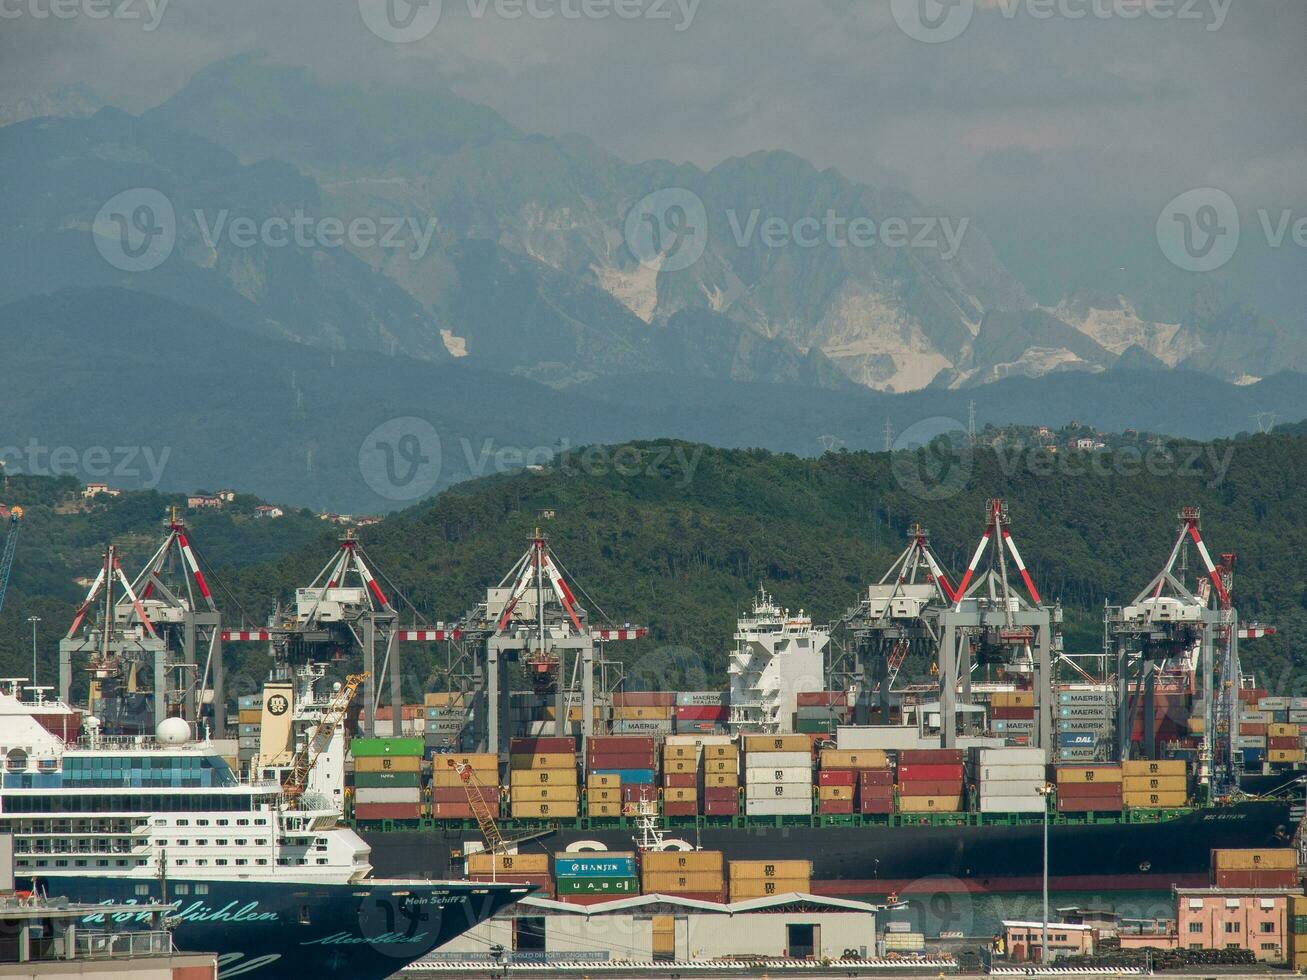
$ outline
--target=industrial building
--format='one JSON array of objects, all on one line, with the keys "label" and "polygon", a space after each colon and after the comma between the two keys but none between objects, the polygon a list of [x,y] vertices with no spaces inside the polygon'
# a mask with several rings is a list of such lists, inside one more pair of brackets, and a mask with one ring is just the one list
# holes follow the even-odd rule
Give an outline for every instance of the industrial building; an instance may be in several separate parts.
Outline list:
[{"label": "industrial building", "polygon": [[481,924],[435,952],[426,962],[490,952],[497,947],[516,953],[573,956],[584,953],[598,960],[645,962],[660,960],[683,962],[745,956],[810,959],[865,958],[876,954],[876,906],[862,902],[797,893],[722,904],[659,894],[634,896],[591,905],[570,904],[534,896],[524,899],[501,916]]}]

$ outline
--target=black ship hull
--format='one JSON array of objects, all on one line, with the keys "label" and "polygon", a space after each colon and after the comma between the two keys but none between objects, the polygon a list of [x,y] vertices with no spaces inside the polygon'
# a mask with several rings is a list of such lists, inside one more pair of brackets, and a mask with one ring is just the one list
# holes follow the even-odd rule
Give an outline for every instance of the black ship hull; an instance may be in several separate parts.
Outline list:
[{"label": "black ship hull", "polygon": [[[807,859],[813,862],[813,891],[823,894],[850,895],[906,894],[915,891],[1004,892],[1038,890],[1042,879],[1043,827],[1041,821],[1010,825],[954,826],[772,827],[673,829],[664,832],[666,840],[724,852],[727,860]],[[1288,847],[1294,831],[1288,802],[1259,801],[1199,809],[1164,821],[1083,824],[1051,823],[1049,827],[1050,883],[1056,890],[1152,890],[1207,883],[1212,848]],[[476,833],[429,831],[365,832],[374,865],[383,873],[449,874],[458,870],[452,854]],[[525,844],[521,850],[553,852],[590,842],[615,851],[634,848],[632,829],[589,830],[561,828]]]},{"label": "black ship hull", "polygon": [[[358,884],[314,884],[252,880],[202,881],[168,881],[166,902],[176,908],[175,947],[186,952],[217,952],[220,977],[346,977],[352,980],[381,980],[463,933],[529,893],[529,886],[485,885],[470,882],[394,881],[369,880]],[[23,884],[80,904],[151,904],[163,899],[161,882],[84,876],[48,876]],[[125,913],[112,917],[92,913],[79,922],[79,929],[98,932],[132,927],[133,915]],[[149,919],[142,914],[141,928]]]}]

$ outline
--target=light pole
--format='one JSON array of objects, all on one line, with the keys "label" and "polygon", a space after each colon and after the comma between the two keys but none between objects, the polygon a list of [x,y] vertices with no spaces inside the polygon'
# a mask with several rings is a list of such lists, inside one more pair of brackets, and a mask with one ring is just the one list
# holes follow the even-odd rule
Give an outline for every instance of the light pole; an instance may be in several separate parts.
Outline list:
[{"label": "light pole", "polygon": [[1042,920],[1041,965],[1045,965],[1051,962],[1048,934],[1049,914],[1049,799],[1055,789],[1052,784],[1046,783],[1038,790],[1044,799],[1043,820]]},{"label": "light pole", "polygon": [[31,684],[34,688],[37,683],[37,624],[42,621],[41,617],[33,615],[28,618],[28,622],[32,623],[32,652],[33,664]]}]

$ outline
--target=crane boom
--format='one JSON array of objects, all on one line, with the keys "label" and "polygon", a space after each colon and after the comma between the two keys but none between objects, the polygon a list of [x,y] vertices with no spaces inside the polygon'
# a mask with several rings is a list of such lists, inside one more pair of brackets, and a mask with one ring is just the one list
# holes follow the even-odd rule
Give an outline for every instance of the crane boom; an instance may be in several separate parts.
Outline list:
[{"label": "crane boom", "polygon": [[3,551],[0,555],[0,610],[3,609],[13,563],[15,551],[23,516],[23,508],[15,506],[11,511],[9,520],[10,528],[5,540]]},{"label": "crane boom", "polygon": [[336,730],[343,721],[360,687],[369,678],[367,673],[349,675],[339,691],[335,693],[312,736],[293,758],[289,773],[283,785],[283,790],[288,801],[294,801],[303,795],[309,775],[318,759],[328,746]]},{"label": "crane boom", "polygon": [[505,852],[507,845],[490,809],[482,796],[480,784],[471,766],[451,758],[447,763],[449,767],[454,768],[463,783],[465,793],[470,807],[487,844],[487,848],[492,855]]}]

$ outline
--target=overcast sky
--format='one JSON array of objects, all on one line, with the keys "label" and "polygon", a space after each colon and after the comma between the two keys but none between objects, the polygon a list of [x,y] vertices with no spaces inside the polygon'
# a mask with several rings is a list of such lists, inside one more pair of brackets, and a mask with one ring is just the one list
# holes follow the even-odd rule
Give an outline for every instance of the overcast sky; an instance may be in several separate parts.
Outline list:
[{"label": "overcast sky", "polygon": [[[659,156],[709,167],[727,156],[780,147],[869,182],[893,181],[931,202],[977,214],[1075,201],[1093,209],[1154,208],[1182,189],[1208,184],[1226,189],[1247,208],[1307,205],[1307,58],[1307,3],[1302,0],[975,0],[950,11],[934,0],[700,0],[531,0],[534,14],[520,0],[443,0],[439,21],[420,41],[393,44],[366,26],[388,0],[171,0],[159,11],[160,0],[0,0],[0,102],[10,102],[70,83],[83,82],[111,103],[137,112],[165,100],[199,67],[236,53],[260,48],[273,58],[339,76],[388,80],[408,87],[436,77],[530,131],[582,133],[630,160]],[[942,23],[931,43],[908,36],[917,2]],[[953,40],[938,40],[939,32],[953,32],[968,14],[971,20]],[[74,16],[48,17],[52,2]],[[99,9],[134,16],[92,17]]]}]

